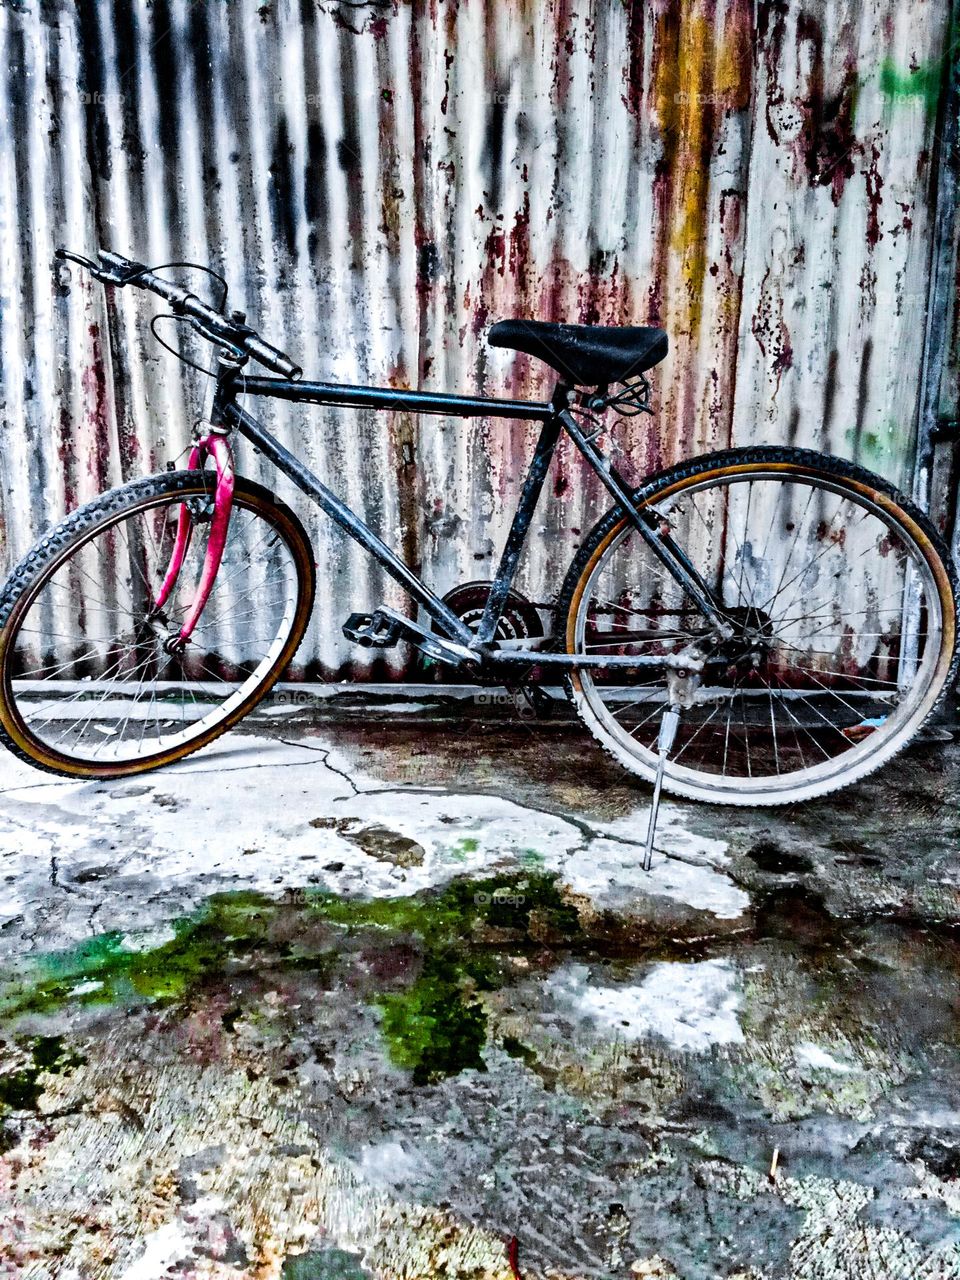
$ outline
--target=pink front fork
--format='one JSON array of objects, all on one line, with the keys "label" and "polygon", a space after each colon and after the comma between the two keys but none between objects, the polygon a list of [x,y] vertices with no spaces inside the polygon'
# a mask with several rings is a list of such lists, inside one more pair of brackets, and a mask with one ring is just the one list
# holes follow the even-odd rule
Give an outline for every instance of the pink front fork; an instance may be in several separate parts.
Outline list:
[{"label": "pink front fork", "polygon": [[[208,455],[213,458],[217,476],[213,513],[201,576],[193,603],[173,644],[181,650],[189,640],[209,598],[221,563],[229,526],[235,482],[232,453],[227,439],[220,433],[211,430],[192,447],[188,462],[188,470],[201,470]],[[156,609],[162,609],[178,579],[190,541],[192,522],[187,506],[183,504],[180,509],[175,543],[167,571],[154,603]]]}]

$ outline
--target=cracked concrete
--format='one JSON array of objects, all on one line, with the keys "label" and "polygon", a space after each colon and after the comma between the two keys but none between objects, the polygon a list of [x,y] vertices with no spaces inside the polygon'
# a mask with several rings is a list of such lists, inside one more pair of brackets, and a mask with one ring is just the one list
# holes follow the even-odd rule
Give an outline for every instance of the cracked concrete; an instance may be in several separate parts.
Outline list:
[{"label": "cracked concrete", "polygon": [[473,720],[441,725],[418,713],[381,721],[264,722],[161,774],[106,785],[63,782],[0,759],[0,1015],[0,1276],[156,1280],[160,1277],[515,1277],[630,1277],[760,1280],[960,1277],[960,1080],[956,1055],[959,750],[924,746],[854,791],[786,813],[665,806],[653,873],[639,870],[649,792],[603,759],[572,725]]}]

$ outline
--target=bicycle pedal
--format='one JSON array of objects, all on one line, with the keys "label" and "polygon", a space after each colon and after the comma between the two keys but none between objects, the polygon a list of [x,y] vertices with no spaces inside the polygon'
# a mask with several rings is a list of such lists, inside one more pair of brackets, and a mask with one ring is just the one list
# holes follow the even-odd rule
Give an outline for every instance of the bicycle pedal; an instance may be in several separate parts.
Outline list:
[{"label": "bicycle pedal", "polygon": [[342,633],[347,639],[364,647],[386,648],[395,646],[403,637],[402,630],[395,620],[379,610],[375,610],[372,614],[358,613],[351,614],[342,627]]},{"label": "bicycle pedal", "polygon": [[403,640],[409,643],[433,660],[455,666],[477,661],[478,655],[461,644],[432,633],[426,627],[383,604],[371,614],[351,614],[341,629],[346,638],[365,647],[388,648]]}]

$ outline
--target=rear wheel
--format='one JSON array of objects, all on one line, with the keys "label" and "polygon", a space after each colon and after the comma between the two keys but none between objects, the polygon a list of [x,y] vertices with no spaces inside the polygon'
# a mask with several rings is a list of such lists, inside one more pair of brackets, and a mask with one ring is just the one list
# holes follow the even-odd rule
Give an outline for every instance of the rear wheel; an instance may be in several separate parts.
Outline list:
[{"label": "rear wheel", "polygon": [[[568,653],[661,657],[665,666],[573,671],[568,680],[568,693],[591,733],[626,767],[649,780],[656,774],[659,719],[670,700],[686,702],[663,786],[676,795],[722,803],[753,805],[793,802],[824,794],[870,773],[911,740],[947,685],[955,667],[956,593],[946,551],[926,517],[882,480],[838,459],[800,450],[754,448],[699,458],[656,476],[634,495],[638,505],[654,510],[724,606],[737,632],[732,641],[722,642],[620,509],[613,509],[591,532],[568,573],[559,604]],[[701,672],[684,670],[689,657],[705,659]]]},{"label": "rear wheel", "polygon": [[[211,475],[195,471],[152,476],[110,492],[72,514],[26,557],[0,593],[0,741],[37,767],[69,776],[106,778],[135,774],[173,762],[207,744],[245,715],[269,690],[293,658],[308,621],[314,597],[315,571],[309,540],[295,515],[262,487],[239,479],[221,568],[202,616],[184,653],[168,653],[164,642],[178,630],[191,605],[203,563],[215,484]],[[190,543],[176,586],[160,615],[152,606],[168,566],[179,514],[184,505],[191,516]]]}]

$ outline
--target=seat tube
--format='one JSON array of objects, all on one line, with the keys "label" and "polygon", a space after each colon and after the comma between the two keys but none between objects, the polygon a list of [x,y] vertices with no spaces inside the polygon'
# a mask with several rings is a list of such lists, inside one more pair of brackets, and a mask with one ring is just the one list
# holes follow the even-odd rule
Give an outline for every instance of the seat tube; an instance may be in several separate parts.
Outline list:
[{"label": "seat tube", "polygon": [[476,635],[476,644],[487,644],[493,639],[512,584],[529,529],[563,425],[558,412],[543,425],[530,465],[492,587],[488,596]]}]

